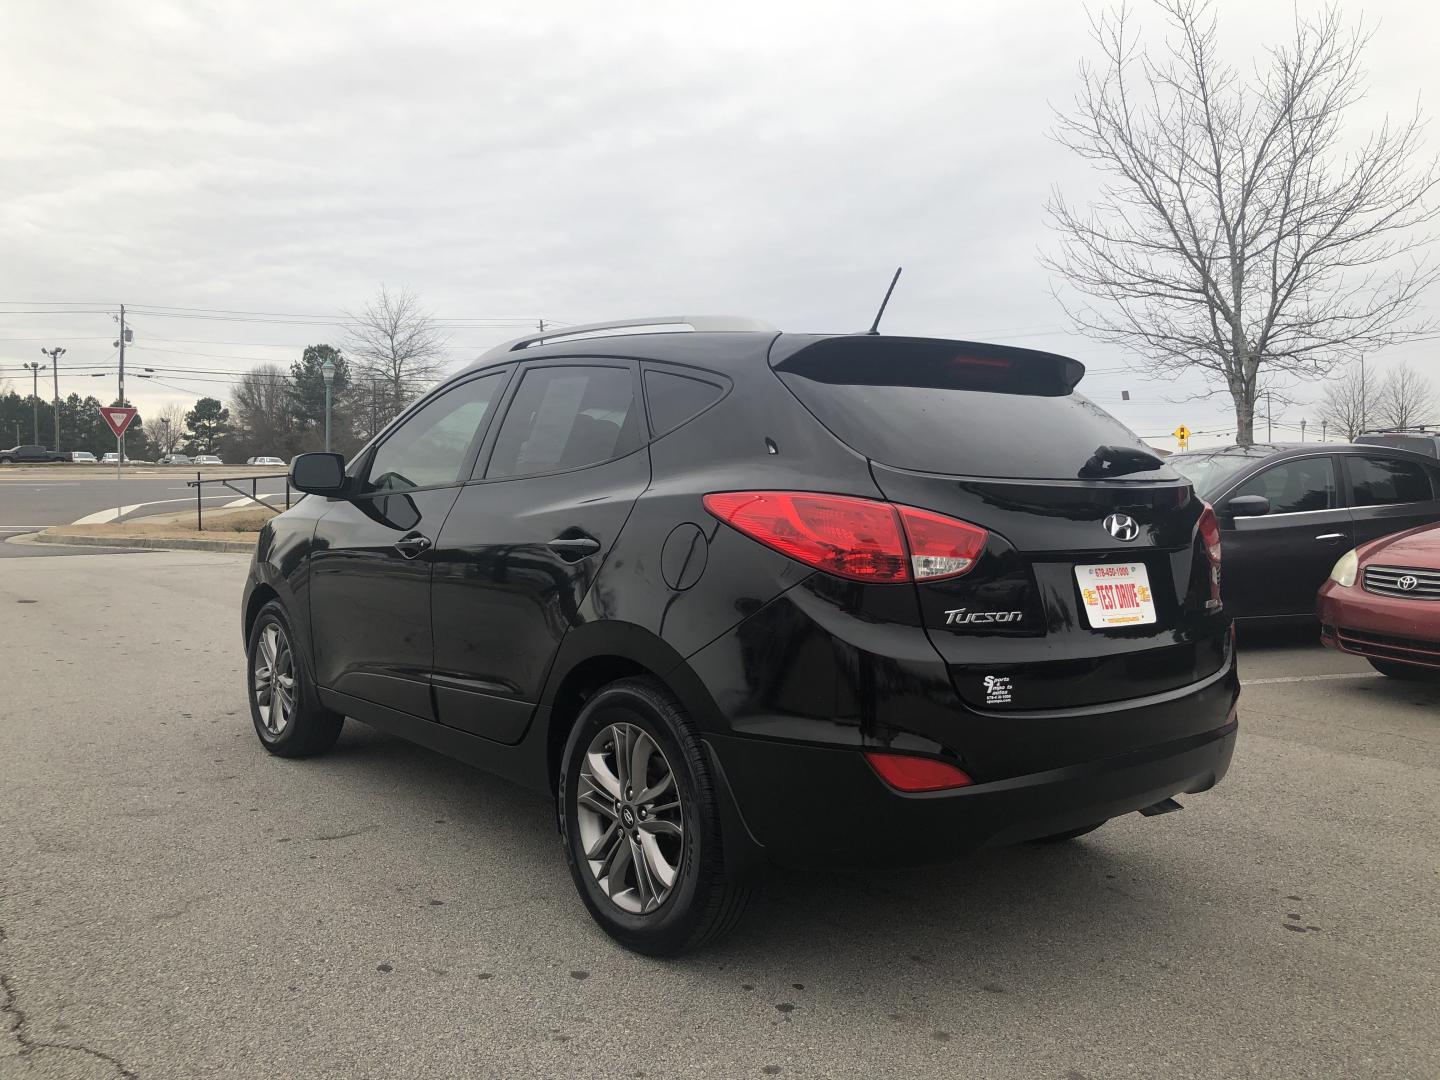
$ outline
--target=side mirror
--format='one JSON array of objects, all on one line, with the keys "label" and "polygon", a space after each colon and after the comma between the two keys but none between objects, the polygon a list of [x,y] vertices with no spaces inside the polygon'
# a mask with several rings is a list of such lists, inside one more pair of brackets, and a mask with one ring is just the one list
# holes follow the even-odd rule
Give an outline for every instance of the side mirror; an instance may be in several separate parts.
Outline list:
[{"label": "side mirror", "polygon": [[348,487],[344,469],[345,460],[340,454],[317,452],[301,454],[292,459],[290,470],[290,482],[293,487],[304,493],[328,497],[336,497],[344,495]]},{"label": "side mirror", "polygon": [[1268,515],[1271,508],[1267,497],[1256,495],[1238,496],[1229,500],[1226,505],[1226,510],[1235,517],[1251,517]]}]

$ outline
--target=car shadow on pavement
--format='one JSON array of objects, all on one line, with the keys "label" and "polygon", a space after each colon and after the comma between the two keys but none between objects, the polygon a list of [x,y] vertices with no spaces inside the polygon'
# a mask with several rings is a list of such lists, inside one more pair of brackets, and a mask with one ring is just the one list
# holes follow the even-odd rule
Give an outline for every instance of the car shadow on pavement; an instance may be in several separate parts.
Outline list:
[{"label": "car shadow on pavement", "polygon": [[[1114,823],[1089,836],[1063,844],[1032,845],[982,852],[961,861],[916,868],[833,872],[774,871],[762,880],[736,933],[711,948],[667,962],[701,977],[735,984],[765,982],[764,973],[785,968],[785,983],[804,983],[822,969],[832,992],[842,992],[847,979],[899,1000],[908,986],[921,981],[988,995],[1004,994],[1007,981],[1049,977],[1057,970],[1078,980],[1131,963],[1165,966],[1150,959],[1154,946],[1146,931],[1193,922],[1196,897],[1206,890],[1193,861],[1164,858],[1128,824]],[[553,856],[553,873],[534,883],[541,891],[571,888],[549,801],[542,796],[352,721],[332,753],[319,761],[327,770],[383,774],[383,785],[398,804],[446,802],[451,823],[489,838],[487,857],[534,869],[537,854]],[[603,953],[613,947],[574,901],[574,925],[592,938],[585,950]],[[1146,822],[1143,827],[1183,836],[1183,815]],[[1024,971],[998,969],[996,957],[1030,957]],[[461,862],[475,855],[468,845],[454,857]]]}]

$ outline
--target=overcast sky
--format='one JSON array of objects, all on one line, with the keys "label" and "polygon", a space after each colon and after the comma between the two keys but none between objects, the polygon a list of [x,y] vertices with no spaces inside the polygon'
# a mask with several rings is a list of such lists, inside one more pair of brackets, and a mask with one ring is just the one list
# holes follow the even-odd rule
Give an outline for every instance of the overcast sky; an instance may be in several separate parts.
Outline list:
[{"label": "overcast sky", "polygon": [[[317,3],[102,2],[7,0],[0,8],[0,375],[23,393],[17,366],[63,344],[61,391],[114,396],[114,379],[64,374],[68,365],[113,366],[114,305],[320,315],[297,323],[136,314],[128,368],[153,367],[165,384],[129,382],[129,395],[143,410],[167,399],[226,394],[227,377],[173,368],[238,371],[266,359],[288,365],[306,343],[341,340],[338,312],[360,307],[380,282],[411,288],[447,322],[456,366],[517,331],[494,323],[545,318],[575,322],[637,314],[728,313],[758,316],[790,330],[852,331],[867,326],[894,266],[906,266],[885,330],[1001,341],[1071,353],[1096,370],[1081,387],[1145,437],[1188,426],[1234,431],[1226,401],[1168,404],[1185,389],[1125,374],[1126,355],[1069,334],[1035,253],[1050,243],[1041,210],[1051,184],[1082,200],[1096,179],[1047,136],[1051,106],[1071,100],[1077,61],[1090,50],[1083,7],[1074,0],[861,4]],[[1371,95],[1352,118],[1357,128],[1430,99],[1440,18],[1425,2],[1372,0]],[[1243,59],[1285,30],[1290,0],[1225,0],[1219,5],[1228,51]],[[1380,365],[1399,357],[1440,376],[1431,344],[1412,343],[1377,356]],[[42,303],[70,304],[83,314],[31,314]],[[1303,404],[1282,410],[1287,423],[1314,413]]]}]

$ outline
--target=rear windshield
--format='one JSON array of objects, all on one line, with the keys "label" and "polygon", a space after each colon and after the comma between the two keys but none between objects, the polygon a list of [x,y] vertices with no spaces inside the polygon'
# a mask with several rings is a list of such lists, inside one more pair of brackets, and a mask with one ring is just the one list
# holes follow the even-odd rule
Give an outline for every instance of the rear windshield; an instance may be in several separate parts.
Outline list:
[{"label": "rear windshield", "polygon": [[1392,434],[1382,434],[1378,435],[1361,435],[1354,441],[1361,444],[1388,446],[1424,454],[1433,457],[1440,456],[1440,436]]},{"label": "rear windshield", "polygon": [[1228,486],[1230,480],[1242,470],[1254,464],[1258,458],[1255,454],[1233,453],[1175,455],[1167,463],[1190,481],[1201,498],[1210,499]]},{"label": "rear windshield", "polygon": [[[793,393],[837,437],[871,460],[900,468],[941,474],[1029,479],[1076,479],[1101,446],[1146,449],[1131,431],[1072,387],[1084,371],[1077,362],[1049,354],[954,342],[923,342],[924,349],[889,339],[846,338],[820,342],[776,364],[774,369]],[[1164,467],[1126,471],[1125,479],[1174,479]],[[843,353],[818,347],[846,343]]]}]

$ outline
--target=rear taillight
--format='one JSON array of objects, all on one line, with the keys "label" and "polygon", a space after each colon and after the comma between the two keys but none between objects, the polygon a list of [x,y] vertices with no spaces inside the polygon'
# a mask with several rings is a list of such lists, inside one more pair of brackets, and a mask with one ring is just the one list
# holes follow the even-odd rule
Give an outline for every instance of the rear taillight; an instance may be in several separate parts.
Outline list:
[{"label": "rear taillight", "polygon": [[801,492],[751,491],[707,494],[702,501],[708,512],[755,540],[816,569],[854,580],[882,583],[940,580],[968,573],[986,544],[986,530],[925,510],[861,498]]},{"label": "rear taillight", "polygon": [[929,581],[958,576],[968,572],[978,559],[986,544],[987,534],[985,530],[971,524],[921,509],[899,506],[898,510],[909,545],[911,565],[915,581]]},{"label": "rear taillight", "polygon": [[956,766],[930,758],[907,755],[876,752],[866,752],[865,757],[877,774],[890,786],[902,792],[914,793],[970,786],[973,782],[971,777]]},{"label": "rear taillight", "polygon": [[1208,562],[1210,590],[1210,607],[1219,607],[1221,603],[1221,536],[1217,518],[1212,507],[1205,503],[1198,524],[1198,531]]}]

